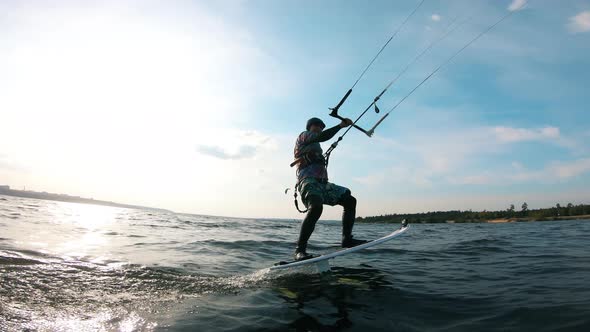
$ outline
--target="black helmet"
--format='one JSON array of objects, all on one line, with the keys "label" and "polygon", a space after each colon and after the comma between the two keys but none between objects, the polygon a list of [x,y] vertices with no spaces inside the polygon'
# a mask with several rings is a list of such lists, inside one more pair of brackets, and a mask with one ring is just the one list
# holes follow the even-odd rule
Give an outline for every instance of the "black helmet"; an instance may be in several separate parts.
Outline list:
[{"label": "black helmet", "polygon": [[314,125],[318,125],[322,127],[322,129],[325,128],[325,124],[324,123],[321,119],[317,118],[313,117],[315,118],[311,118],[307,121],[306,130],[310,130],[311,126]]}]

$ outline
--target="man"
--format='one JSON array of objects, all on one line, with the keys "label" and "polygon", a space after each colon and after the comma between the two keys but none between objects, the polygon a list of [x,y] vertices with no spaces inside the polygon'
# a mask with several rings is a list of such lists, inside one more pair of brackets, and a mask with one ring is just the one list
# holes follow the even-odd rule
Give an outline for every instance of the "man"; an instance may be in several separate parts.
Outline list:
[{"label": "man", "polygon": [[302,260],[314,257],[306,252],[307,243],[323,210],[323,204],[332,205],[341,205],[344,209],[342,217],[342,247],[348,248],[367,242],[362,240],[353,239],[352,232],[356,211],[356,200],[349,189],[328,182],[328,176],[322,149],[320,143],[328,140],[335,136],[338,131],[353,124],[350,119],[345,119],[338,125],[326,130],[323,121],[317,118],[310,118],[307,123],[306,130],[300,134],[295,144],[294,155],[297,162],[297,175],[298,181],[296,187],[300,194],[303,202],[308,209],[307,214],[302,223],[299,237],[294,256],[294,260]]}]

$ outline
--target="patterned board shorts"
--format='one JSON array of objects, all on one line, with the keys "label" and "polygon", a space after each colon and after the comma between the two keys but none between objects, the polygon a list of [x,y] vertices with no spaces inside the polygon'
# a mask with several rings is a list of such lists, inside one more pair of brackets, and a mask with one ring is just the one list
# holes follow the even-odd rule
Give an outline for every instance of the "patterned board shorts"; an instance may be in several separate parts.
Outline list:
[{"label": "patterned board shorts", "polygon": [[302,200],[306,207],[308,206],[308,197],[311,195],[317,195],[322,197],[324,204],[330,205],[332,206],[337,205],[340,200],[345,193],[350,189],[328,182],[321,182],[314,178],[305,178],[297,185],[297,189],[301,196]]}]

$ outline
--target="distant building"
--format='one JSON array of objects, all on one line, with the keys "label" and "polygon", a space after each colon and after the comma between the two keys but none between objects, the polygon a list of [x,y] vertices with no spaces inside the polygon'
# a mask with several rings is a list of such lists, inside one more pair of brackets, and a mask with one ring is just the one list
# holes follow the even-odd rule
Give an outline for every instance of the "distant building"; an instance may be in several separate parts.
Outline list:
[{"label": "distant building", "polygon": [[8,191],[10,190],[10,186],[6,185],[0,185],[0,192],[4,191]]}]

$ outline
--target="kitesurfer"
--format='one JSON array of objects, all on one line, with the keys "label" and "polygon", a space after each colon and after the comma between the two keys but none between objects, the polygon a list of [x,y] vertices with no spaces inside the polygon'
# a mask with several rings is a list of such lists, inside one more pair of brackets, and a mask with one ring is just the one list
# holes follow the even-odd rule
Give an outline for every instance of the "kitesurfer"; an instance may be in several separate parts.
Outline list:
[{"label": "kitesurfer", "polygon": [[355,219],[357,201],[349,189],[329,182],[325,159],[320,143],[332,139],[340,129],[353,125],[353,121],[349,119],[343,119],[340,124],[325,130],[325,123],[320,118],[312,118],[307,121],[306,131],[302,132],[297,139],[294,150],[294,156],[297,162],[297,180],[296,189],[300,194],[303,202],[308,210],[302,224],[294,256],[294,260],[301,260],[313,257],[306,252],[307,243],[322,213],[324,204],[331,205],[341,205],[344,209],[342,217],[342,247],[350,248],[368,241],[353,239],[352,232]]}]

